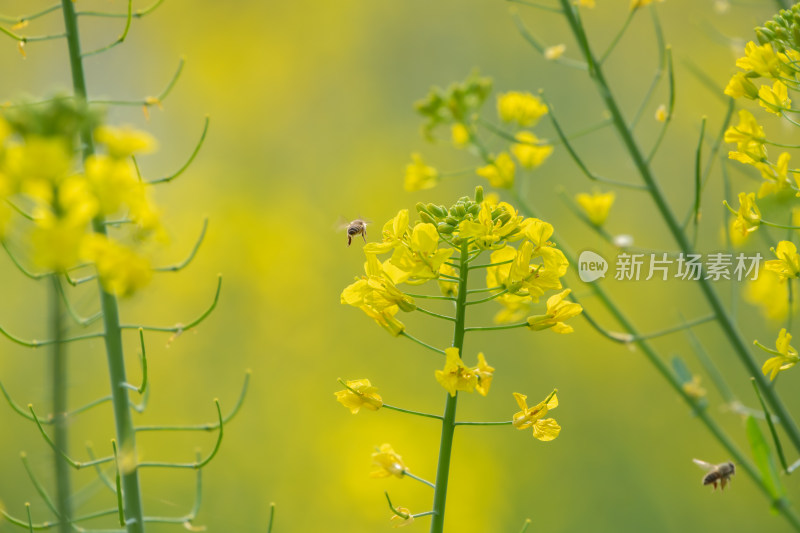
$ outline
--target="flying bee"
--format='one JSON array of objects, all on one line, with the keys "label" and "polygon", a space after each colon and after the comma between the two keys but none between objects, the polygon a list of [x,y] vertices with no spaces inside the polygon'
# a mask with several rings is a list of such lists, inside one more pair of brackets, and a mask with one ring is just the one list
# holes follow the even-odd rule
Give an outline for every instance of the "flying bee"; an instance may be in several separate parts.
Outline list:
[{"label": "flying bee", "polygon": [[360,219],[356,219],[343,226],[346,228],[347,236],[347,242],[348,248],[351,244],[353,238],[360,234],[366,244],[366,232],[368,223],[364,220]]},{"label": "flying bee", "polygon": [[735,473],[735,467],[732,462],[728,462],[715,465],[698,459],[693,459],[693,462],[703,469],[707,471],[707,473],[702,480],[703,485],[713,484],[715,490],[716,490],[718,481],[723,491],[728,482],[730,482],[731,478]]}]

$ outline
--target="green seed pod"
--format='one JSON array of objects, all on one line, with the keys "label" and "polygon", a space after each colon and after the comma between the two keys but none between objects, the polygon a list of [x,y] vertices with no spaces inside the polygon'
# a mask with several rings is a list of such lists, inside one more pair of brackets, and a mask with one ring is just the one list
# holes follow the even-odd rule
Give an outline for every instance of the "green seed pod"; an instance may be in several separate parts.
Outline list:
[{"label": "green seed pod", "polygon": [[442,234],[451,234],[455,231],[455,227],[451,225],[444,222],[440,222],[437,227],[439,233]]},{"label": "green seed pod", "polygon": [[436,224],[436,221],[431,215],[424,211],[419,212],[419,217],[423,222],[432,224]]},{"label": "green seed pod", "polygon": [[476,186],[475,191],[475,202],[479,204],[483,202],[484,200],[484,191],[482,186]]}]

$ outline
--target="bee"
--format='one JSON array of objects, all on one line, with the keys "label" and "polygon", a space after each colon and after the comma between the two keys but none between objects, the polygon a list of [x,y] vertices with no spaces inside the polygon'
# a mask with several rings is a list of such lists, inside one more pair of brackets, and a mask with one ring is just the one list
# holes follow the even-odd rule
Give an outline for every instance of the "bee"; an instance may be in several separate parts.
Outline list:
[{"label": "bee", "polygon": [[347,243],[348,247],[350,246],[354,237],[360,234],[366,244],[366,239],[367,221],[360,219],[356,219],[346,224],[345,228],[347,233]]},{"label": "bee", "polygon": [[716,490],[718,481],[723,491],[728,482],[730,482],[731,478],[735,473],[735,467],[732,462],[728,462],[715,465],[698,459],[693,459],[693,462],[703,469],[707,471],[707,473],[702,480],[703,485],[713,484],[715,490]]}]

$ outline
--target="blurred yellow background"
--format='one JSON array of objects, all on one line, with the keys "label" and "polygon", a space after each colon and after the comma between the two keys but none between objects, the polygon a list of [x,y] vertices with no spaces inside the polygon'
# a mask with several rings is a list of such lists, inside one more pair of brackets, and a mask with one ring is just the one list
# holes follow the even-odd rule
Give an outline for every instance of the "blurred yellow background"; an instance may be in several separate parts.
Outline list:
[{"label": "blurred yellow background", "polygon": [[[442,170],[456,170],[476,163],[444,142],[430,146],[418,135],[421,122],[411,107],[431,87],[463,79],[474,66],[495,80],[495,92],[544,89],[567,131],[577,131],[603,119],[599,100],[587,74],[544,62],[517,34],[506,2],[473,0],[230,2],[167,0],[155,13],[133,22],[126,44],[86,61],[90,97],[136,99],[160,93],[184,54],[187,67],[171,95],[145,119],[140,107],[109,108],[110,121],[146,128],[159,139],[160,151],[140,160],[144,176],[156,177],[176,170],[192,151],[207,113],[212,121],[206,144],[187,174],[154,190],[171,233],[171,246],[158,257],[165,265],[187,255],[207,215],[211,225],[196,260],[183,273],[158,275],[149,289],[122,303],[123,322],[168,325],[192,320],[211,302],[218,271],[223,275],[222,297],[212,317],[167,345],[170,334],[146,334],[152,394],[149,409],[136,423],[197,423],[214,420],[213,398],[220,397],[224,413],[234,406],[246,369],[252,369],[251,389],[240,415],[226,428],[221,453],[203,472],[203,507],[196,523],[214,531],[266,531],[269,501],[277,503],[276,532],[384,531],[390,528],[384,489],[396,503],[419,513],[431,507],[432,491],[410,479],[369,479],[371,451],[385,441],[392,444],[414,474],[434,479],[440,431],[437,423],[385,410],[352,415],[335,402],[336,378],[370,378],[388,404],[430,412],[442,410],[445,393],[432,377],[441,359],[408,341],[390,337],[359,311],[339,304],[339,293],[362,271],[363,253],[334,228],[338,217],[371,219],[369,239],[376,240],[384,221],[421,200],[449,205],[485,181],[469,174],[428,192],[405,193],[402,172],[413,150]],[[692,457],[718,463],[730,459],[638,351],[610,343],[577,317],[572,336],[522,330],[468,334],[467,351],[482,351],[497,370],[489,398],[462,394],[460,420],[505,420],[518,409],[510,393],[519,391],[538,401],[557,386],[561,403],[553,415],[564,430],[555,442],[543,443],[510,427],[457,429],[446,528],[458,532],[515,532],[531,517],[531,531],[789,531],[743,473],[725,493],[711,493]],[[656,6],[675,57],[677,92],[675,120],[653,166],[678,214],[690,207],[695,149],[701,116],[708,116],[708,134],[717,135],[726,106],[719,97],[745,41],[734,47],[727,37],[751,38],[752,28],[772,15],[776,2],[736,1],[722,14],[711,0],[669,0]],[[1,403],[0,408],[0,501],[18,517],[30,500],[36,521],[49,519],[18,458],[24,450],[44,484],[51,484],[51,453],[36,429]],[[13,41],[0,36],[0,101],[70,92],[68,57],[63,40],[27,44],[24,59]],[[570,214],[556,194],[560,187],[572,194],[593,189],[559,146],[550,160],[527,179],[528,196],[572,250],[594,248],[611,260],[614,253]],[[644,332],[708,313],[696,287],[687,282],[616,282],[603,282]],[[658,65],[649,10],[641,10],[607,66],[608,76],[630,117]],[[46,293],[42,284],[27,280],[4,255],[0,260],[0,325],[28,339],[46,336]],[[49,405],[45,350],[25,350],[0,338],[0,379],[20,404]],[[650,201],[637,192],[621,191],[608,222],[609,232],[632,234],[644,248],[674,249]],[[150,469],[141,473],[146,514],[180,516],[192,508],[193,472]],[[109,393],[101,341],[70,346],[70,405],[77,406]],[[192,461],[196,446],[208,454],[216,436],[200,432],[139,435],[139,453],[144,460]],[[599,174],[630,182],[638,178],[614,135],[608,129],[575,144]],[[742,401],[756,405],[747,375],[712,323],[695,329]],[[106,455],[114,428],[108,405],[73,420],[72,455],[86,461],[85,441]],[[597,9],[582,11],[594,43],[602,50],[626,19],[629,0],[599,0]],[[569,58],[579,52],[562,20],[553,14],[517,6],[526,23],[548,44],[566,43]],[[701,250],[720,251],[722,186],[716,172],[705,194]],[[125,19],[81,18],[84,50],[110,42],[122,31]],[[772,345],[778,327],[742,303],[738,317],[746,337]],[[402,316],[412,334],[444,348],[451,332],[425,316]],[[720,396],[710,389],[710,408],[743,449],[748,449],[740,416],[722,410]],[[694,372],[703,375],[682,333],[653,341],[665,357],[680,352]],[[663,86],[644,114],[639,140],[648,147],[656,136],[655,109],[667,99]],[[113,495],[97,484],[83,494],[81,512],[114,507]],[[28,36],[63,31],[59,12],[32,22],[24,31]],[[125,336],[131,382],[139,382],[138,338],[130,331]],[[32,13],[53,1],[2,1],[2,14]],[[70,293],[82,314],[97,311],[94,286]],[[779,384],[789,407],[800,405],[796,374]],[[77,1],[79,9],[125,10],[124,0]],[[686,64],[696,64],[720,89],[714,94],[691,74]],[[470,325],[488,324],[496,308],[486,305],[469,317]],[[595,302],[587,299],[584,306],[612,330],[615,326]],[[758,184],[737,173],[734,190],[755,190]],[[93,483],[93,470],[74,473],[76,488]],[[797,495],[798,479],[784,478],[790,495]],[[556,136],[545,119],[536,134]],[[742,289],[718,283],[726,298]],[[423,517],[410,530],[426,531],[429,520]],[[154,525],[148,531],[171,531],[180,526]],[[494,119],[493,96],[484,116]],[[0,521],[0,533],[16,529]]]}]

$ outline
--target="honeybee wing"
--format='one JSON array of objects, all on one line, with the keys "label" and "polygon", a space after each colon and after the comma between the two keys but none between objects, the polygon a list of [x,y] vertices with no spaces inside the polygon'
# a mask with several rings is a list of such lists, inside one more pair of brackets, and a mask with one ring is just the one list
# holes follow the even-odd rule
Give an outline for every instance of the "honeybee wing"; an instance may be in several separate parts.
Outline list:
[{"label": "honeybee wing", "polygon": [[346,219],[345,217],[340,215],[333,226],[334,231],[341,231],[347,228],[347,227],[350,223],[350,220]]},{"label": "honeybee wing", "polygon": [[698,466],[706,471],[711,471],[715,469],[716,469],[716,465],[715,465],[695,458],[691,460]]}]

